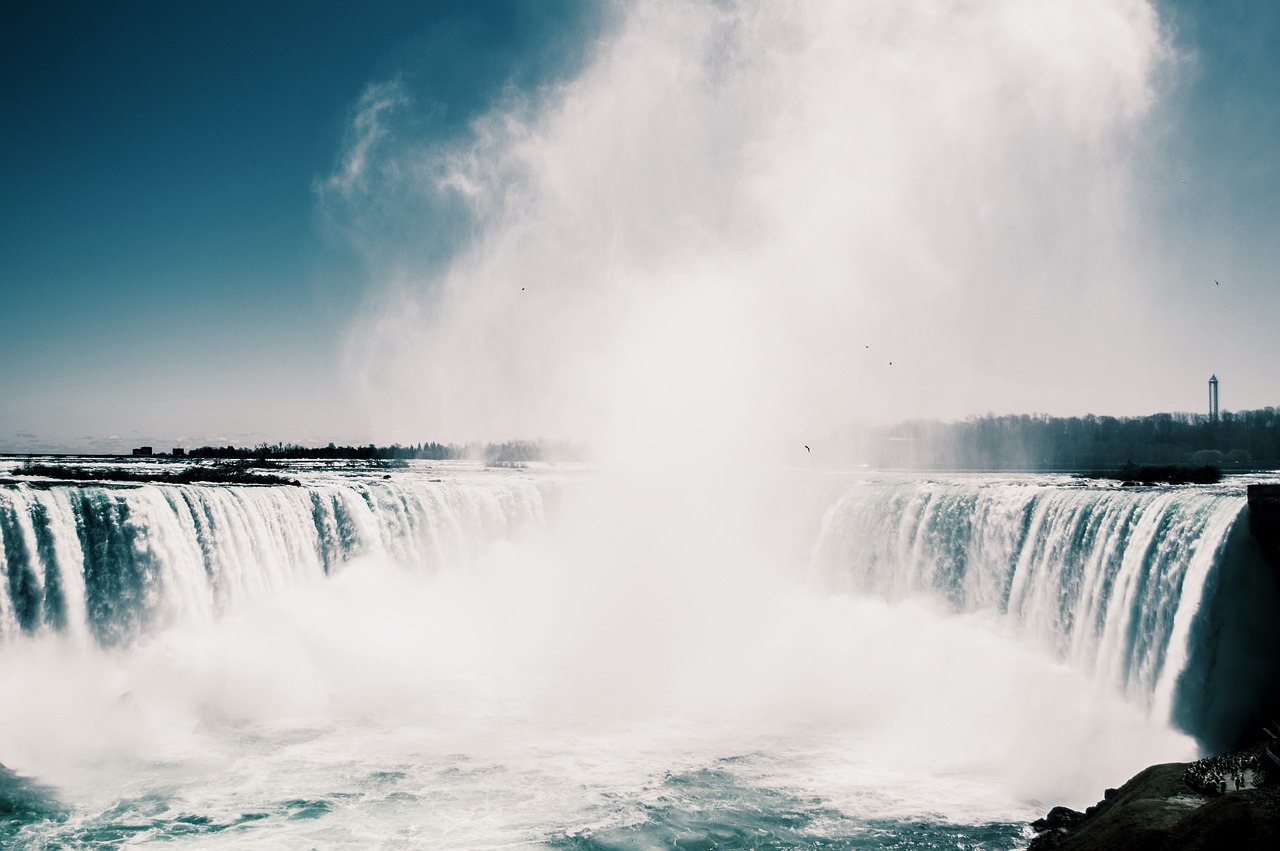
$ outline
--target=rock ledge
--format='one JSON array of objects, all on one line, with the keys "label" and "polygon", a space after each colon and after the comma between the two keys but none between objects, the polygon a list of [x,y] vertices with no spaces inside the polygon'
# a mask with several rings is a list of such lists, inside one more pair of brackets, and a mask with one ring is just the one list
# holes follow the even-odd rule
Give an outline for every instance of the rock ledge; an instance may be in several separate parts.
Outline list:
[{"label": "rock ledge", "polygon": [[1280,847],[1280,784],[1211,794],[1192,787],[1186,781],[1188,763],[1170,763],[1149,767],[1138,774],[1078,817],[1053,820],[1052,814],[1068,808],[1055,808],[1046,819],[1037,820],[1032,826],[1041,833],[1029,845],[1029,851],[1098,851],[1123,848],[1132,851],[1172,851],[1176,849],[1228,849],[1247,851]]}]

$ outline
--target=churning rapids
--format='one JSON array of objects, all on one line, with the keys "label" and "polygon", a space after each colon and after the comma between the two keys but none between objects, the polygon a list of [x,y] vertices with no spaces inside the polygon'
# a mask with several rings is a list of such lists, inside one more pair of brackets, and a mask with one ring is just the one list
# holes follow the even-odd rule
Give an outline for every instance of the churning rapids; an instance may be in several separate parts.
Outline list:
[{"label": "churning rapids", "polygon": [[1184,759],[1229,740],[1246,724],[1274,649],[1250,644],[1275,601],[1246,525],[1244,486],[1123,488],[1050,476],[945,476],[921,479],[798,471],[609,477],[578,469],[499,470],[425,463],[399,470],[297,468],[303,486],[121,485],[8,478],[0,487],[0,777],[0,844],[53,848],[168,841],[187,847],[675,848],[1024,847],[1026,822],[1054,803],[1084,805],[1147,763]]}]

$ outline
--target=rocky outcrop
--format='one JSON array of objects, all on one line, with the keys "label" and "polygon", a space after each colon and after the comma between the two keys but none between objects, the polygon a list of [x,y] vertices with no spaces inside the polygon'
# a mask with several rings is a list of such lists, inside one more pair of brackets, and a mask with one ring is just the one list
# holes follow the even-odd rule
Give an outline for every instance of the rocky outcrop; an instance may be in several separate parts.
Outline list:
[{"label": "rocky outcrop", "polygon": [[1251,532],[1258,541],[1268,561],[1276,568],[1280,570],[1280,485],[1270,484],[1254,484],[1248,486],[1249,527]]},{"label": "rocky outcrop", "polygon": [[1194,788],[1185,781],[1187,763],[1168,763],[1147,768],[1084,813],[1082,818],[1065,825],[1040,826],[1047,818],[1032,824],[1040,833],[1031,843],[1028,851],[1100,851],[1123,848],[1132,851],[1174,851],[1178,849],[1258,849],[1280,847],[1280,786],[1244,789],[1216,795]]},{"label": "rocky outcrop", "polygon": [[1031,823],[1032,828],[1038,832],[1050,831],[1055,832],[1073,827],[1085,818],[1085,814],[1063,806],[1055,806],[1049,812],[1045,818],[1035,820]]}]

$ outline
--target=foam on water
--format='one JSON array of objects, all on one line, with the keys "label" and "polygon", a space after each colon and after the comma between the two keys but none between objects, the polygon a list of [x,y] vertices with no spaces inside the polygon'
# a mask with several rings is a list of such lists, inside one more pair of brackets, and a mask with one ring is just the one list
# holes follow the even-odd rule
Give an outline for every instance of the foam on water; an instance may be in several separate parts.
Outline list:
[{"label": "foam on water", "polygon": [[[1195,744],[1096,669],[1027,634],[1032,621],[996,607],[955,607],[932,585],[907,594],[851,593],[816,579],[830,568],[832,520],[861,488],[902,485],[857,485],[836,502],[832,482],[790,475],[743,477],[713,485],[697,477],[612,480],[497,474],[468,477],[464,486],[494,493],[467,504],[499,504],[509,521],[472,525],[472,544],[423,571],[417,550],[387,546],[295,578],[224,597],[221,606],[158,619],[129,642],[93,642],[71,628],[18,630],[0,646],[0,761],[53,787],[71,809],[66,820],[28,822],[20,836],[62,842],[181,836],[195,847],[408,844],[463,848],[550,843],[559,847],[670,847],[676,840],[729,843],[767,835],[785,846],[824,837],[837,845],[891,847],[906,836],[1017,846],[1025,822],[1051,803],[1085,804],[1145,763],[1190,757]],[[459,487],[410,472],[397,474],[400,489]],[[151,538],[188,533],[188,527],[156,525]],[[957,487],[998,492],[1002,483],[970,481]],[[152,552],[181,553],[182,548],[152,540]],[[555,508],[543,515],[515,493]],[[277,505],[262,488],[251,504]]]}]

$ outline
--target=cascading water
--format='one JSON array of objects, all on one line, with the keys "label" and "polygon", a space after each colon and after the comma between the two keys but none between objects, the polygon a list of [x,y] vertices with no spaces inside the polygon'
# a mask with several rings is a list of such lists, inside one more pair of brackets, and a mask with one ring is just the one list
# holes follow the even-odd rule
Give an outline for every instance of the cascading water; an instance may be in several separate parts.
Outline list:
[{"label": "cascading water", "polygon": [[1170,716],[1176,685],[1188,658],[1190,625],[1200,606],[1206,577],[1223,556],[1229,532],[1246,503],[1242,493],[1199,489],[1131,489],[1074,485],[951,481],[866,484],[852,489],[827,512],[814,557],[815,568],[839,588],[896,599],[923,594],[941,596],[954,611],[994,611],[1010,616],[1022,633],[1098,681],[1111,686],[1165,719]]},{"label": "cascading water", "polygon": [[326,575],[358,555],[384,555],[399,563],[429,569],[473,559],[491,541],[539,526],[543,518],[540,492],[533,483],[512,478],[503,482],[429,481],[412,476],[339,478],[321,476],[306,487],[175,485],[117,485],[57,486],[21,484],[0,489],[0,573],[7,581],[0,597],[0,637],[43,629],[88,636],[105,645],[120,644],[165,624],[207,621],[232,604]]},{"label": "cascading water", "polygon": [[244,845],[664,847],[695,844],[900,848],[913,842],[1012,849],[1026,841],[1023,824],[1051,802],[1084,802],[1148,762],[1191,757],[1196,749],[1167,719],[1193,732],[1208,714],[1187,695],[1223,679],[1224,614],[1257,567],[1239,562],[1240,488],[1120,489],[1043,476],[864,480],[796,472],[611,478],[560,471],[482,471],[460,466],[371,473],[298,469],[301,486],[57,484],[28,479],[0,486],[0,754],[2,793],[18,815],[0,818],[0,837],[29,846],[180,839],[193,847]]}]

